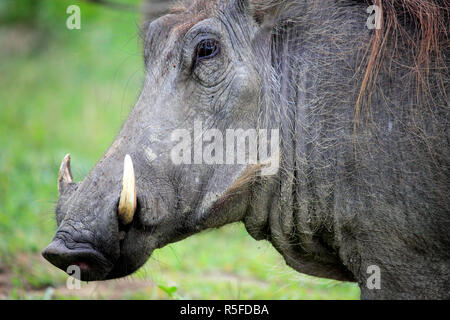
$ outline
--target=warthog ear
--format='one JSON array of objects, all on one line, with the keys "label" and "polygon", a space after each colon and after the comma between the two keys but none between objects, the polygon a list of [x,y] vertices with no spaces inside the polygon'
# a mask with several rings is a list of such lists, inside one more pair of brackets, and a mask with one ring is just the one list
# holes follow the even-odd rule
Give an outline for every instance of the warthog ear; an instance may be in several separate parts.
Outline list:
[{"label": "warthog ear", "polygon": [[232,3],[233,6],[238,13],[251,15],[255,20],[258,24],[262,25],[266,23],[270,23],[275,17],[279,12],[282,7],[288,4],[288,0],[233,0]]},{"label": "warthog ear", "polygon": [[274,20],[276,15],[278,14],[280,9],[290,1],[284,0],[250,0],[250,6],[252,14],[255,20],[258,24],[262,25],[266,23],[269,23]]}]

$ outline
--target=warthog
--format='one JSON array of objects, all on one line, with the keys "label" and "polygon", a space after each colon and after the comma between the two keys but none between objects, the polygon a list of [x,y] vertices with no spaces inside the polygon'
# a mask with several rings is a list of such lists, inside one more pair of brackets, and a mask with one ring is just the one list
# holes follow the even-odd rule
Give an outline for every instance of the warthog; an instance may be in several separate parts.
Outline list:
[{"label": "warthog", "polygon": [[[70,265],[79,265],[82,280],[105,280],[129,275],[142,266],[154,250],[206,229],[242,221],[252,238],[269,240],[291,267],[300,272],[319,277],[358,282],[362,298],[450,298],[449,129],[448,87],[448,1],[392,0],[380,1],[372,13],[366,1],[234,0],[198,0],[173,7],[169,13],[149,23],[145,30],[144,49],[146,76],[140,97],[114,142],[86,178],[80,184],[72,181],[69,155],[63,160],[58,181],[59,199],[56,209],[57,231],[53,241],[43,252],[44,258],[65,271]],[[238,144],[219,150],[225,142],[226,131],[239,130],[247,163],[238,162]],[[279,157],[264,162],[259,154],[254,158],[255,143],[258,150],[279,151]],[[267,139],[252,139],[251,131],[259,134],[263,129]],[[279,136],[271,146],[271,133],[277,132]],[[276,169],[269,174],[261,174],[269,166]],[[200,134],[194,134],[196,123],[201,125]],[[189,161],[173,162],[175,156]]]}]

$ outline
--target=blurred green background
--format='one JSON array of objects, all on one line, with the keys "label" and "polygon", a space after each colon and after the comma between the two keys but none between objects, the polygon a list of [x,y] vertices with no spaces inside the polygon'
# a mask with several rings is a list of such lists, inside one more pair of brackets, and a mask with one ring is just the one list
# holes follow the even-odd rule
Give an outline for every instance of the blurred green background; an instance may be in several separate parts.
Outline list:
[{"label": "blurred green background", "polygon": [[[53,209],[57,199],[56,179],[60,162],[66,153],[71,153],[74,179],[80,181],[94,165],[112,141],[138,96],[144,73],[139,31],[142,21],[141,15],[78,1],[52,0],[0,0],[0,299],[278,299],[359,299],[359,290],[357,285],[301,275],[287,267],[279,254],[266,241],[253,241],[240,223],[203,233],[156,251],[143,269],[128,278],[103,282],[83,283],[80,290],[66,289],[67,276],[41,258],[40,252],[51,240],[56,229]],[[81,9],[81,30],[66,29],[66,7],[76,3]],[[138,4],[140,0],[120,0],[125,3]]]}]

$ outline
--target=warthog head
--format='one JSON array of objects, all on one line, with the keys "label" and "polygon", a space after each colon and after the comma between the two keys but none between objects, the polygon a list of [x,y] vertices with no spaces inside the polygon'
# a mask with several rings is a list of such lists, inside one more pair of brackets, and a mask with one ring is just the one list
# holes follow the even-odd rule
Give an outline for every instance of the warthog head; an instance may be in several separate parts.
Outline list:
[{"label": "warthog head", "polygon": [[56,210],[58,229],[53,241],[43,252],[44,257],[56,266],[66,271],[70,265],[79,265],[82,280],[100,280],[125,276],[141,267],[155,249],[203,230],[242,220],[248,207],[251,189],[262,170],[276,170],[276,163],[261,163],[259,142],[273,146],[273,152],[278,146],[277,132],[267,123],[262,127],[261,111],[262,101],[261,77],[255,57],[252,47],[252,40],[260,27],[251,16],[246,1],[201,2],[179,9],[152,22],[146,30],[145,51],[146,79],[139,99],[114,142],[86,178],[80,183],[73,182],[70,170],[70,155],[64,157],[58,181],[59,199]]}]

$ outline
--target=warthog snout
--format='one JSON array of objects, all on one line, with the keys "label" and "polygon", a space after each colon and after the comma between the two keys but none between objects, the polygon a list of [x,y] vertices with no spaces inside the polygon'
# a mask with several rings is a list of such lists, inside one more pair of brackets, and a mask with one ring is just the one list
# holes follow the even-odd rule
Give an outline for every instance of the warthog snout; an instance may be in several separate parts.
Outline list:
[{"label": "warthog snout", "polygon": [[81,279],[87,281],[105,277],[114,265],[109,261],[99,252],[88,245],[84,246],[81,248],[69,248],[65,241],[55,237],[51,244],[44,249],[42,253],[47,260],[57,267],[69,273],[69,267],[74,266],[79,267]]},{"label": "warthog snout", "polygon": [[[65,223],[57,232],[52,243],[43,250],[42,254],[47,260],[57,267],[69,273],[70,267],[75,266],[79,268],[79,274],[81,279],[86,281],[100,279],[106,277],[113,267],[116,259],[109,257],[108,258],[97,248],[95,237],[77,237],[82,232],[72,232],[77,226],[70,223]],[[122,186],[119,201],[116,202],[115,209],[119,222],[119,229],[126,229],[128,225],[132,222],[137,205],[136,188],[134,169],[131,157],[127,154],[124,159]],[[71,184],[74,185],[70,166],[70,155],[66,155],[63,160],[60,169],[58,180],[58,189],[61,196]],[[123,240],[125,236],[125,231],[117,231],[119,240]]]}]

